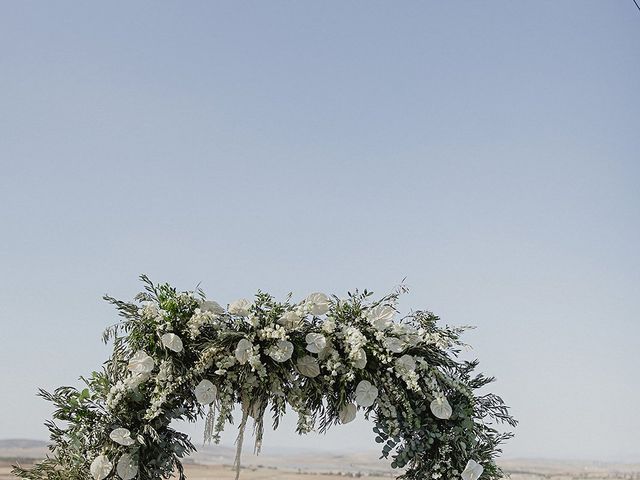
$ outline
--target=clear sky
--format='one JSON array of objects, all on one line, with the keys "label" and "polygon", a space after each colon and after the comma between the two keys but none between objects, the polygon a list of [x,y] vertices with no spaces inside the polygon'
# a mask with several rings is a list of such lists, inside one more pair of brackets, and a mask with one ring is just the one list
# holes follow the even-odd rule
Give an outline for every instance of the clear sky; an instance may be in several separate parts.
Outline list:
[{"label": "clear sky", "polygon": [[[189,290],[200,282],[210,297],[224,304],[262,289],[281,296],[292,290],[299,298],[315,290],[338,293],[365,287],[383,295],[405,277],[413,292],[403,300],[403,308],[430,308],[450,324],[475,324],[478,328],[466,336],[485,371],[499,377],[493,389],[504,396],[521,423],[506,455],[639,461],[640,335],[640,14],[631,1],[553,1],[525,2],[324,1],[320,2],[1,2],[0,13],[0,437],[47,438],[42,422],[50,415],[49,405],[34,396],[37,386],[53,388],[98,368],[109,352],[99,341],[102,330],[117,317],[100,298],[105,292],[128,300],[138,291],[140,272]],[[300,442],[291,429],[266,436],[266,444],[366,449],[375,447],[369,426],[363,422],[334,431],[325,442],[312,438]]]}]

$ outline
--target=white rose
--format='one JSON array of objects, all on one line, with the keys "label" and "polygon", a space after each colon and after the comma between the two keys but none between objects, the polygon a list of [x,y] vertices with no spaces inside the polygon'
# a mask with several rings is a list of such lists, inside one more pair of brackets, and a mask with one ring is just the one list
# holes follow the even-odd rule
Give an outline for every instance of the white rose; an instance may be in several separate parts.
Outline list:
[{"label": "white rose", "polygon": [[320,373],[319,363],[315,358],[308,355],[305,355],[297,361],[297,367],[299,372],[304,376],[312,378],[317,377]]},{"label": "white rose", "polygon": [[276,344],[269,349],[268,355],[277,362],[281,363],[286,361],[290,359],[294,350],[294,345],[290,341],[284,340],[279,340]]},{"label": "white rose", "polygon": [[253,348],[253,344],[249,340],[242,338],[238,343],[235,352],[235,356],[240,364],[246,364],[251,354]]},{"label": "white rose", "polygon": [[339,418],[341,423],[344,424],[350,423],[352,421],[356,418],[357,410],[357,406],[352,403],[348,403],[341,408],[339,412]]},{"label": "white rose", "polygon": [[416,365],[415,359],[411,355],[405,354],[400,357],[396,362],[397,367],[404,370],[409,371],[415,371]]},{"label": "white rose", "polygon": [[381,305],[370,309],[367,313],[366,318],[373,326],[379,330],[384,330],[392,325],[392,319],[395,313],[394,309],[388,306]]},{"label": "white rose", "polygon": [[482,474],[484,469],[482,465],[473,460],[469,460],[466,465],[465,470],[462,472],[461,476],[463,480],[477,480]]},{"label": "white rose", "polygon": [[127,367],[132,373],[137,374],[147,374],[152,372],[155,366],[155,362],[153,358],[148,355],[143,351],[139,350],[132,356]]},{"label": "white rose", "polygon": [[128,429],[124,428],[115,428],[110,434],[110,439],[119,444],[125,446],[129,446],[134,444],[135,440],[130,437],[131,433]]},{"label": "white rose", "polygon": [[452,414],[452,408],[447,399],[443,395],[438,395],[430,404],[430,408],[435,417],[446,420],[450,418]]},{"label": "white rose", "polygon": [[224,308],[214,301],[202,301],[200,304],[200,310],[203,312],[209,312],[213,313],[217,315],[220,315],[224,313]]},{"label": "white rose", "polygon": [[400,353],[404,350],[406,346],[404,342],[398,338],[394,337],[385,337],[382,342],[385,347],[390,351],[394,353]]},{"label": "white rose", "polygon": [[309,295],[305,300],[305,304],[310,314],[315,316],[319,315],[323,315],[329,311],[329,299],[327,295],[323,293],[316,292]]},{"label": "white rose", "polygon": [[359,348],[354,356],[354,361],[353,363],[356,368],[361,369],[365,368],[365,367],[367,363],[367,358],[366,351],[362,348]]},{"label": "white rose", "polygon": [[363,380],[359,382],[356,388],[356,398],[355,400],[358,405],[364,408],[369,407],[373,405],[378,395],[378,389],[374,386],[367,380]]},{"label": "white rose", "polygon": [[207,405],[212,403],[216,400],[217,392],[217,387],[210,381],[205,379],[200,382],[195,388],[194,392],[196,399],[200,404]]},{"label": "white rose", "polygon": [[323,350],[326,346],[326,339],[323,334],[315,333],[308,333],[305,338],[307,345],[306,350],[312,353],[318,353]]},{"label": "white rose", "polygon": [[163,345],[170,350],[175,351],[173,352],[180,353],[183,349],[183,343],[179,336],[173,333],[165,333],[161,338]]},{"label": "white rose", "polygon": [[138,466],[131,455],[124,453],[120,458],[118,462],[116,467],[116,471],[119,477],[123,480],[130,480],[136,477],[138,470]]},{"label": "white rose", "polygon": [[287,311],[282,315],[278,321],[278,323],[286,328],[291,329],[296,328],[299,324],[301,320],[301,316],[294,311]]},{"label": "white rose", "polygon": [[99,456],[95,458],[91,464],[90,468],[90,472],[94,480],[102,480],[106,478],[111,472],[113,468],[113,464],[109,460],[107,456],[103,455],[99,455]]},{"label": "white rose", "polygon": [[248,300],[243,298],[235,301],[230,304],[228,310],[231,314],[244,317],[248,316],[250,312],[251,302]]}]

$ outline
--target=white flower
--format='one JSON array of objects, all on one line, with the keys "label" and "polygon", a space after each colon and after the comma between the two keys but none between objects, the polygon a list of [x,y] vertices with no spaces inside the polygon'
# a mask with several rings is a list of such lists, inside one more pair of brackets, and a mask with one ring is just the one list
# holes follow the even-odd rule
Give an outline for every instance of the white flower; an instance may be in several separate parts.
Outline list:
[{"label": "white flower", "polygon": [[339,412],[339,419],[342,424],[346,424],[352,421],[356,418],[357,410],[356,405],[352,403],[348,403],[341,408]]},{"label": "white flower", "polygon": [[125,385],[128,389],[132,390],[136,388],[141,384],[147,381],[150,377],[150,373],[134,373],[124,381]]},{"label": "white flower", "polygon": [[465,470],[462,472],[461,476],[463,480],[477,480],[482,474],[484,469],[482,465],[473,460],[469,460],[466,465]]},{"label": "white flower", "polygon": [[305,338],[307,345],[306,350],[312,353],[318,353],[323,350],[326,346],[326,339],[323,334],[315,333],[308,333]]},{"label": "white flower", "polygon": [[327,295],[323,293],[316,292],[309,295],[305,300],[305,304],[310,314],[315,316],[319,315],[323,315],[329,311],[329,299]]},{"label": "white flower", "polygon": [[235,301],[230,304],[228,310],[230,314],[246,317],[248,316],[250,312],[251,302],[248,300],[243,298]]},{"label": "white flower", "polygon": [[180,337],[175,334],[171,333],[165,333],[161,338],[163,345],[167,348],[177,353],[181,352],[183,349],[183,343]]},{"label": "white flower", "polygon": [[213,313],[217,315],[220,315],[224,313],[224,308],[220,306],[217,302],[213,301],[202,301],[200,304],[200,310],[203,312],[209,312]]},{"label": "white flower", "polygon": [[359,382],[356,388],[356,396],[355,400],[358,405],[365,408],[369,407],[373,405],[378,395],[378,389],[374,386],[367,380],[363,380]]},{"label": "white flower", "polygon": [[357,350],[353,356],[353,363],[356,368],[361,369],[365,368],[367,361],[366,351],[362,348],[361,348]]},{"label": "white flower", "polygon": [[404,350],[406,346],[404,342],[398,338],[394,337],[385,337],[382,342],[385,347],[390,351],[394,353],[400,353]]},{"label": "white flower", "polygon": [[416,367],[416,363],[414,357],[410,355],[406,354],[400,357],[396,362],[397,367],[406,371],[410,371],[411,372],[415,371]]},{"label": "white flower", "polygon": [[136,477],[138,470],[138,466],[131,455],[124,453],[120,458],[118,462],[116,467],[116,471],[119,477],[123,480],[130,480]]},{"label": "white flower", "polygon": [[116,428],[110,433],[110,437],[114,442],[124,446],[129,446],[134,444],[135,440],[130,437],[131,433],[128,429],[124,428]]},{"label": "white flower", "polygon": [[94,480],[102,480],[106,478],[111,472],[113,468],[113,464],[109,460],[107,456],[103,455],[99,455],[99,456],[95,458],[91,464],[90,468],[90,472]]},{"label": "white flower", "polygon": [[447,399],[442,395],[438,395],[430,404],[430,408],[435,417],[446,420],[450,418],[452,414],[452,408]]},{"label": "white flower", "polygon": [[284,340],[279,340],[276,344],[269,349],[268,354],[271,358],[277,362],[284,362],[290,359],[294,350],[294,345],[290,341]]},{"label": "white flower", "polygon": [[235,356],[240,364],[246,364],[251,354],[253,348],[253,344],[249,340],[242,338],[238,343],[235,352]]},{"label": "white flower", "polygon": [[200,382],[195,388],[194,393],[197,401],[201,404],[206,405],[210,404],[216,400],[217,392],[217,387],[210,381],[205,379]]},{"label": "white flower", "polygon": [[336,327],[336,323],[334,319],[332,318],[327,318],[324,322],[322,326],[322,330],[327,333],[330,334],[334,332]]},{"label": "white flower", "polygon": [[285,328],[292,329],[298,326],[301,320],[301,316],[294,311],[287,311],[282,315],[278,321],[278,323],[285,327]]},{"label": "white flower", "polygon": [[392,325],[392,319],[395,313],[394,309],[388,306],[381,305],[370,309],[366,316],[367,320],[376,328],[379,330],[384,330]]},{"label": "white flower", "polygon": [[312,378],[317,377],[320,373],[319,363],[315,358],[308,355],[305,355],[297,361],[297,367],[299,372],[304,376]]},{"label": "white flower", "polygon": [[134,354],[130,360],[127,368],[134,374],[147,374],[152,372],[155,365],[154,359],[141,350],[139,350]]}]

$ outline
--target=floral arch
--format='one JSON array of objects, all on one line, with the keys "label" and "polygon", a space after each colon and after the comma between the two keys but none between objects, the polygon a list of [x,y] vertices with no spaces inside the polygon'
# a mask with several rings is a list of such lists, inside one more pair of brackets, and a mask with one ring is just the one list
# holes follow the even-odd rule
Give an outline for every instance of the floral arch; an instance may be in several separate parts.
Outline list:
[{"label": "floral arch", "polygon": [[404,287],[376,301],[368,291],[351,293],[344,299],[315,292],[297,304],[289,297],[282,303],[259,291],[253,301],[241,299],[225,307],[207,299],[202,291],[180,292],[168,285],[156,285],[142,275],[145,290],[129,303],[106,296],[124,319],[104,332],[104,342],[113,341],[113,354],[100,371],[82,379],[87,388],[60,387],[51,394],[41,389],[40,394],[55,405],[54,420],[46,423],[52,437],[51,456],[29,469],[15,467],[14,472],[19,478],[46,480],[122,479],[157,480],[170,477],[175,471],[184,480],[181,459],[196,449],[187,436],[169,426],[174,419],[193,421],[205,417],[205,441],[218,441],[237,404],[241,406],[236,465],[239,476],[241,447],[245,427],[252,420],[256,438],[255,451],[260,451],[265,416],[270,415],[275,429],[288,407],[298,413],[297,433],[324,432],[334,424],[347,423],[361,415],[374,421],[375,441],[381,444],[383,457],[390,458],[392,467],[401,469],[399,478],[407,480],[437,479],[492,480],[503,476],[495,461],[501,443],[513,434],[498,431],[496,423],[516,424],[500,397],[490,393],[480,394],[476,391],[494,379],[473,372],[478,362],[457,359],[462,346],[460,335],[467,327],[438,326],[439,317],[427,311],[417,311],[401,317],[395,307]]}]

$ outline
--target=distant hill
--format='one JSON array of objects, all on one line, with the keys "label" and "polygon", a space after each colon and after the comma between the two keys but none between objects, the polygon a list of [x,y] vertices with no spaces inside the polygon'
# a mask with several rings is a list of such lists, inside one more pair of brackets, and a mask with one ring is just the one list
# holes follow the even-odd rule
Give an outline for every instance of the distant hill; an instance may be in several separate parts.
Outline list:
[{"label": "distant hill", "polygon": [[0,439],[0,449],[19,449],[42,448],[47,448],[48,442],[44,441],[29,439]]}]

